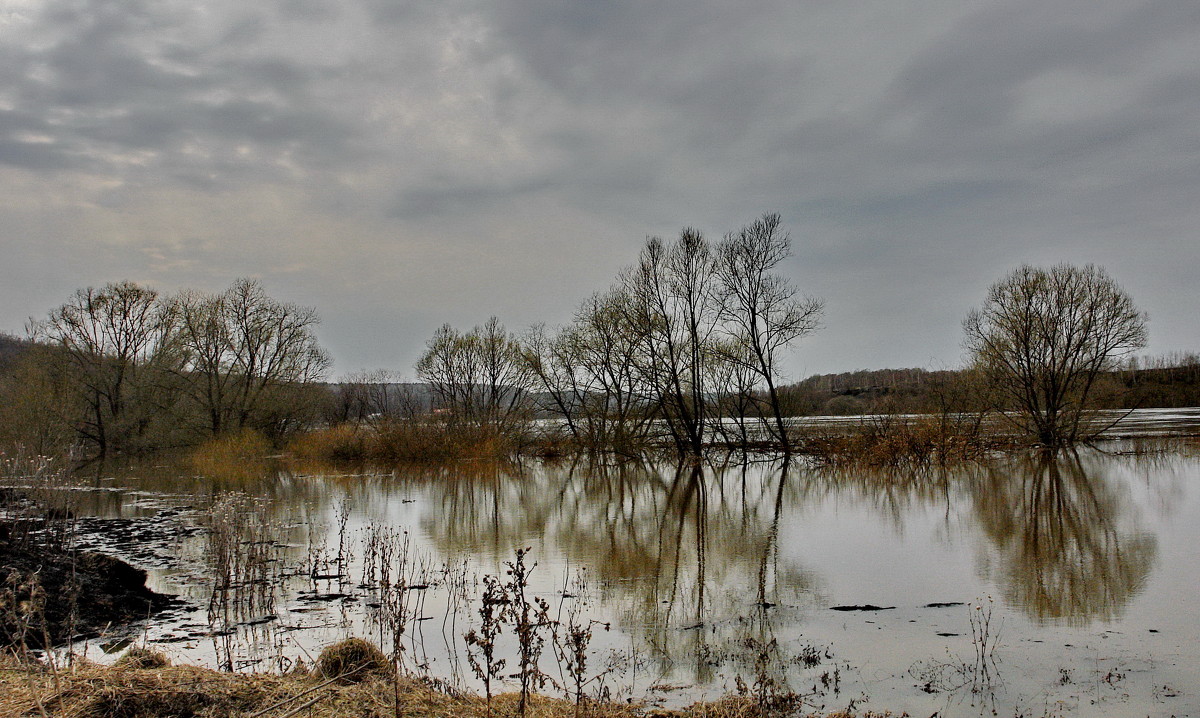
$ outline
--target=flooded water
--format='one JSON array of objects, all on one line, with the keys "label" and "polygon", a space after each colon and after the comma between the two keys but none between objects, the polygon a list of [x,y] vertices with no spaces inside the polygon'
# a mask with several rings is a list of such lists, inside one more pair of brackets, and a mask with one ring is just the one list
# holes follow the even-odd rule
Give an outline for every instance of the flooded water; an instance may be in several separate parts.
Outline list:
[{"label": "flooded water", "polygon": [[[401,644],[407,669],[477,690],[463,635],[478,624],[482,577],[504,575],[518,548],[528,547],[534,567],[528,592],[547,599],[550,618],[592,627],[587,674],[616,697],[676,705],[737,690],[793,690],[813,709],[889,710],[917,715],[983,715],[1180,716],[1200,714],[1200,448],[1194,439],[1119,440],[1071,453],[1018,455],[958,468],[891,471],[836,470],[767,461],[679,468],[671,465],[538,463],[517,468],[463,464],[435,469],[343,472],[262,463],[219,468],[168,464],[102,471],[86,481],[77,501],[82,515],[128,520],[123,538],[85,521],[84,542],[148,568],[153,589],[184,596],[190,607],[134,628],[126,638],[150,643],[178,660],[241,670],[282,669],[347,635],[367,636],[390,648]],[[548,638],[542,665],[559,683],[570,684]],[[88,647],[93,659],[123,643],[116,633]],[[214,572],[236,578],[226,590],[214,590]],[[235,567],[220,558],[229,546],[239,546]],[[505,626],[501,649],[512,654],[511,629]],[[397,615],[405,629],[393,643]]]}]

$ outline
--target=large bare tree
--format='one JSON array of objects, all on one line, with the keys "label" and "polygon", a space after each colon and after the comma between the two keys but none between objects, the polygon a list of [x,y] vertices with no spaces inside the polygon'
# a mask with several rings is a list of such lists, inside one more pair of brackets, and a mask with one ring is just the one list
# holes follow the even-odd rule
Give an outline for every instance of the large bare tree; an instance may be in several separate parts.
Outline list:
[{"label": "large bare tree", "polygon": [[620,304],[628,314],[623,319],[639,336],[639,351],[635,353],[635,365],[639,380],[656,406],[680,452],[693,455],[702,453],[714,415],[711,387],[712,349],[720,316],[712,247],[699,231],[685,227],[677,240],[667,243],[658,238],[650,238],[642,250],[638,263],[622,274],[616,290],[626,296]]},{"label": "large bare tree", "polygon": [[171,320],[169,312],[156,291],[128,281],[107,284],[99,289],[91,287],[79,290],[65,303],[52,311],[46,319],[29,321],[28,332],[33,339],[56,347],[57,351],[46,354],[48,368],[57,386],[66,387],[76,400],[69,404],[82,410],[64,418],[97,454],[103,455],[142,447],[140,439],[145,436],[154,414],[156,371],[167,360]]},{"label": "large bare tree", "polygon": [[823,310],[822,300],[798,296],[798,290],[784,277],[776,273],[779,264],[791,255],[790,237],[781,227],[779,214],[768,214],[737,232],[727,235],[718,246],[716,268],[723,296],[724,328],[730,340],[718,345],[723,359],[756,377],[765,391],[765,402],[760,400],[758,392],[746,392],[760,407],[774,421],[770,431],[786,453],[791,447],[786,430],[778,388],[780,354],[785,348],[818,328]]},{"label": "large bare tree", "polygon": [[993,285],[981,307],[971,311],[964,322],[965,346],[1011,421],[1046,447],[1066,446],[1080,439],[1088,428],[1087,409],[1099,374],[1114,366],[1114,360],[1147,344],[1147,315],[1138,309],[1129,295],[1101,268],[1090,264],[1083,267],[1062,264],[1046,269],[1023,265]]},{"label": "large bare tree", "polygon": [[281,302],[269,297],[258,282],[240,278],[219,296],[183,291],[172,304],[177,328],[176,342],[185,358],[181,371],[193,399],[203,409],[208,431],[214,435],[251,427],[275,436],[286,432],[309,400],[304,391],[306,385],[321,379],[331,363],[312,331],[319,320],[314,309]]},{"label": "large bare tree", "polygon": [[778,388],[780,356],[785,349],[817,328],[823,307],[821,301],[803,297],[777,270],[790,253],[790,243],[777,215],[767,215],[713,246],[695,229],[685,228],[676,240],[647,239],[636,264],[624,270],[610,290],[587,299],[571,325],[553,334],[538,329],[527,340],[527,356],[552,406],[565,415],[568,431],[592,446],[637,446],[646,443],[651,426],[659,426],[682,454],[699,455],[715,431],[736,442],[760,441],[763,432],[750,432],[750,421],[758,422],[783,450],[790,450]]}]

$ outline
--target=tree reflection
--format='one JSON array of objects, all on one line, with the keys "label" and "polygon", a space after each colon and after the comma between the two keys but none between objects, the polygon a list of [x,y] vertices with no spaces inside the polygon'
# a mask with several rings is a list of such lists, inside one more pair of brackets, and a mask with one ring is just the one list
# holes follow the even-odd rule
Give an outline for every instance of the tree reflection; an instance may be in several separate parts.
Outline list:
[{"label": "tree reflection", "polygon": [[803,502],[816,503],[834,497],[857,504],[872,507],[881,519],[889,523],[899,535],[905,532],[905,518],[926,507],[940,507],[944,523],[949,523],[953,507],[962,499],[962,467],[951,467],[935,463],[892,467],[844,466],[824,466],[808,475],[801,489]]},{"label": "tree reflection", "polygon": [[793,619],[798,603],[813,603],[813,574],[796,565],[780,565],[777,538],[784,507],[794,505],[802,493],[784,463],[709,465],[685,463],[674,466],[627,460],[616,464],[582,463],[558,466],[537,465],[516,477],[495,469],[440,477],[426,486],[437,510],[423,519],[422,529],[444,553],[482,553],[503,561],[517,546],[541,546],[540,555],[551,561],[562,559],[546,554],[556,549],[569,565],[586,565],[595,593],[616,612],[623,627],[636,636],[644,653],[664,675],[687,661],[694,680],[707,682],[716,666],[746,640],[745,631],[753,627],[756,641],[770,643],[775,625]]},{"label": "tree reflection", "polygon": [[973,501],[982,529],[995,548],[994,557],[983,569],[1002,585],[1007,603],[1022,608],[1035,621],[1085,625],[1094,619],[1109,620],[1117,618],[1146,581],[1158,550],[1155,536],[1137,529],[1126,501],[1100,473],[1088,474],[1075,451],[1042,451],[1018,457],[1009,465],[992,465],[980,474]]}]

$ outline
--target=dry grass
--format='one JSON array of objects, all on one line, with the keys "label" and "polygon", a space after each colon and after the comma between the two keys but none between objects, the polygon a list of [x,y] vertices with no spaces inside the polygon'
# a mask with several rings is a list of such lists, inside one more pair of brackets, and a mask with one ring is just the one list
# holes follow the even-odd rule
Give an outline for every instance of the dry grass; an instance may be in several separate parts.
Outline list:
[{"label": "dry grass", "polygon": [[189,457],[192,465],[201,474],[212,477],[226,479],[247,479],[263,475],[267,466],[266,457],[271,454],[272,448],[270,441],[258,432],[248,429],[239,432],[218,436],[193,449]]},{"label": "dry grass", "polygon": [[[65,718],[158,718],[165,715],[186,718],[394,718],[431,718],[445,716],[484,718],[488,709],[482,697],[441,690],[414,678],[402,677],[398,683],[379,677],[348,685],[310,675],[245,674],[220,672],[189,666],[138,668],[97,665],[79,661],[73,669],[53,673],[43,667],[0,658],[0,716],[7,718],[58,716]],[[751,697],[734,697],[677,710],[651,709],[641,705],[588,703],[578,713],[573,703],[533,695],[526,714],[534,718],[634,718],[638,716],[677,716],[681,718],[758,718],[765,715]],[[519,695],[512,693],[493,698],[493,716],[516,716]],[[824,714],[825,718],[855,718],[853,714],[839,712]],[[858,718],[884,718],[892,713],[864,713]]]},{"label": "dry grass", "polygon": [[349,462],[365,460],[368,456],[368,438],[366,429],[350,424],[340,424],[332,427],[300,433],[290,441],[287,448],[289,453],[301,460],[321,462]]},{"label": "dry grass", "polygon": [[[199,718],[248,718],[255,715],[282,717],[311,702],[302,714],[318,718],[338,718],[345,716],[395,716],[393,683],[377,679],[351,685],[328,683],[309,677],[226,673],[186,666],[155,669],[132,669],[90,666],[57,675],[7,670],[0,679],[0,715],[17,717],[49,715],[76,718],[146,718],[162,716],[195,716]],[[405,681],[401,691],[403,716],[473,715],[471,701],[442,694],[414,681]]]},{"label": "dry grass", "polygon": [[168,667],[171,663],[165,654],[151,649],[140,647],[132,647],[114,664],[117,669],[155,669]]},{"label": "dry grass", "polygon": [[379,648],[361,638],[350,638],[326,647],[319,655],[315,670],[317,674],[326,679],[333,679],[346,684],[366,681],[373,677],[389,677],[392,673],[392,665],[388,658]]},{"label": "dry grass", "polygon": [[435,418],[395,420],[368,426],[344,424],[304,433],[294,438],[288,445],[288,452],[298,459],[313,462],[377,462],[382,463],[435,462],[465,459],[490,459],[505,458],[521,451],[527,439],[517,430],[508,431],[494,427],[449,422]]},{"label": "dry grass", "polygon": [[849,430],[836,433],[811,435],[804,439],[805,452],[828,464],[892,467],[937,463],[950,464],[981,459],[1001,446],[1000,437],[988,436],[973,425],[945,421],[935,417],[896,417],[878,418]]}]

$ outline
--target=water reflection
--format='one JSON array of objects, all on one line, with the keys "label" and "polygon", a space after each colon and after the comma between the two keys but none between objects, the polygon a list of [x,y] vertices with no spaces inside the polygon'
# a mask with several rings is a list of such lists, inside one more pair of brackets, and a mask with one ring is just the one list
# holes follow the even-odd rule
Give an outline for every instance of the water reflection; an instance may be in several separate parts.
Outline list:
[{"label": "water reflection", "polygon": [[974,507],[981,529],[994,546],[994,553],[981,569],[999,584],[1007,602],[1022,609],[1037,622],[1056,622],[1080,626],[1097,619],[1112,620],[1120,617],[1131,599],[1145,586],[1157,553],[1157,540],[1139,526],[1128,497],[1106,478],[1103,465],[1094,465],[1089,472],[1075,451],[1031,453],[1007,463],[998,463],[977,472],[973,493]]},{"label": "water reflection", "polygon": [[[1178,577],[1191,567],[1174,546],[1197,543],[1170,539],[1171,531],[1194,537],[1196,456],[1173,446],[1114,445],[1110,452],[1029,454],[953,469],[931,465],[892,470],[835,469],[769,461],[679,466],[649,462],[496,464],[462,463],[437,467],[372,470],[274,464],[248,471],[169,464],[100,470],[84,482],[98,490],[80,497],[85,513],[130,517],[190,504],[201,518],[224,492],[237,491],[263,498],[263,522],[279,527],[281,568],[293,585],[280,589],[276,621],[238,628],[236,652],[244,659],[303,655],[346,632],[361,631],[386,645],[389,637],[370,626],[368,606],[379,601],[360,559],[372,529],[407,530],[422,561],[465,567],[463,583],[477,588],[479,574],[500,574],[516,548],[530,546],[538,567],[534,593],[612,625],[614,632],[598,634],[595,666],[624,663],[623,684],[686,683],[718,691],[732,687],[734,676],[814,687],[842,666],[894,660],[880,671],[899,676],[917,659],[942,655],[971,632],[961,609],[923,610],[930,601],[967,601],[993,594],[1006,615],[1006,644],[1017,645],[1047,624],[1079,627],[1122,619],[1160,561],[1170,582],[1191,587]],[[443,618],[409,627],[415,666],[433,665],[438,677],[454,677],[463,634],[476,621],[477,595],[451,602],[448,588],[432,588],[425,617]],[[1156,622],[1192,599],[1162,590],[1138,604],[1138,616]],[[178,573],[201,587],[208,543],[201,544]],[[317,581],[315,574],[344,574],[340,563],[328,569],[343,543],[359,553],[343,579]],[[899,606],[893,613],[851,614],[829,611],[831,605],[873,603]],[[156,640],[173,640],[212,628],[203,624],[189,632],[166,627]],[[859,681],[854,694],[873,688]]]},{"label": "water reflection", "polygon": [[746,630],[754,626],[754,640],[769,645],[774,628],[791,620],[798,604],[812,605],[819,581],[793,557],[781,560],[776,537],[786,508],[800,500],[802,489],[782,463],[711,466],[666,466],[628,460],[617,464],[579,463],[524,468],[463,465],[423,475],[419,481],[426,509],[420,520],[421,532],[442,556],[486,556],[494,565],[511,558],[516,547],[535,546],[534,555],[552,571],[569,572],[586,566],[586,579],[619,628],[636,637],[638,660],[651,662],[650,671],[665,675],[688,664],[689,680],[706,683],[735,643],[747,641]]},{"label": "water reflection", "polygon": [[[1079,625],[1118,618],[1150,576],[1158,544],[1131,509],[1126,476],[1110,479],[1108,473],[1129,468],[1155,491],[1178,495],[1182,484],[1161,479],[1178,474],[1179,453],[1144,451],[1121,462],[1095,454],[1086,463],[1074,452],[1033,453],[955,469],[933,466],[886,470],[808,467],[771,462],[673,466],[648,462],[535,464],[469,463],[368,473],[336,474],[320,467],[287,470],[283,467],[180,472],[175,464],[125,469],[122,480],[204,504],[228,490],[269,498],[276,519],[287,525],[304,524],[311,544],[315,526],[331,523],[335,503],[348,500],[365,522],[399,525],[411,518],[436,554],[446,559],[467,558],[498,568],[521,546],[534,546],[536,557],[562,571],[583,566],[606,602],[620,604],[623,622],[640,628],[668,653],[669,634],[695,625],[750,615],[756,607],[808,607],[821,604],[824,581],[804,563],[803,547],[791,547],[782,557],[778,545],[779,528],[832,502],[867,507],[901,538],[912,520],[924,527],[936,515],[944,539],[952,540],[955,521],[976,527],[992,547],[979,558],[978,572],[996,585],[1005,602],[1037,621]],[[137,515],[137,492],[98,491],[86,497],[84,510],[101,515]],[[104,467],[89,479],[95,488],[111,487],[113,470]],[[417,512],[399,510],[408,503],[420,504]]]}]

